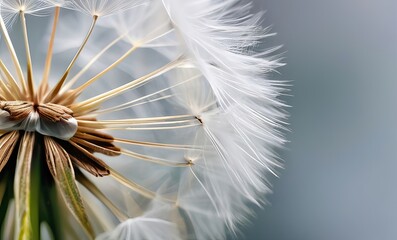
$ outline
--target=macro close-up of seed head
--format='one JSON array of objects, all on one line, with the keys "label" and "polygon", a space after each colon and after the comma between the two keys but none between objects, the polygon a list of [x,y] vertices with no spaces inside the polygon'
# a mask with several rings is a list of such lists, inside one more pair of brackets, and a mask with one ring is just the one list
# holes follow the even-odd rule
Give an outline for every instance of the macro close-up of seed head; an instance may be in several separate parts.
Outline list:
[{"label": "macro close-up of seed head", "polygon": [[252,206],[264,206],[266,194],[271,192],[268,176],[275,175],[282,166],[277,151],[283,146],[287,115],[284,103],[278,98],[286,92],[287,82],[272,79],[282,65],[278,46],[266,46],[265,41],[274,34],[262,26],[262,13],[255,13],[250,3],[238,1],[204,0],[191,1],[169,0],[0,0],[0,208],[1,238],[6,239],[226,239],[228,235],[238,235],[241,226],[246,225],[254,218]]}]

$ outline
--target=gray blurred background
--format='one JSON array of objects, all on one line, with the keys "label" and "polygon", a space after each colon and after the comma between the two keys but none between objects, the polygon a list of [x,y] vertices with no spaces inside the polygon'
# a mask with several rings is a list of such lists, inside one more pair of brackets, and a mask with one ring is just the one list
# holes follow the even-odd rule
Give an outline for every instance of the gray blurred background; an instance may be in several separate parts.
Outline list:
[{"label": "gray blurred background", "polygon": [[272,180],[274,193],[268,197],[270,204],[258,213],[252,224],[245,227],[239,238],[244,239],[290,240],[397,240],[397,108],[397,0],[256,0],[255,5],[258,9],[266,10],[264,25],[273,25],[273,31],[279,34],[269,41],[269,46],[284,44],[286,66],[280,69],[279,79],[293,80],[292,96],[285,99],[291,106],[290,113],[291,133],[287,136],[291,142],[281,154],[285,161],[285,169],[280,172],[281,178]]}]

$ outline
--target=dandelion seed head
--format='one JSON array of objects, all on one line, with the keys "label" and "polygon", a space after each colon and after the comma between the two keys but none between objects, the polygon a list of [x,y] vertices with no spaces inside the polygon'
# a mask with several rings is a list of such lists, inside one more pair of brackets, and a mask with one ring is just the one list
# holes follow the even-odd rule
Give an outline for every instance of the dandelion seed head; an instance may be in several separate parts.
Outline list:
[{"label": "dandelion seed head", "polygon": [[4,0],[0,1],[0,38],[2,50],[0,54],[0,187],[0,194],[4,196],[0,206],[8,209],[6,217],[0,214],[4,238],[38,239],[40,234],[58,239],[64,236],[81,239],[188,239],[224,239],[227,231],[237,232],[240,224],[245,224],[252,214],[250,203],[261,205],[265,202],[263,196],[271,191],[267,181],[267,174],[275,174],[280,166],[275,149],[284,143],[283,130],[286,114],[278,98],[284,89],[283,83],[268,79],[269,74],[282,65],[277,56],[269,56],[277,49],[263,50],[259,44],[272,34],[259,26],[260,14],[250,14],[250,5],[242,5],[237,1],[200,0],[194,1],[170,0]]}]

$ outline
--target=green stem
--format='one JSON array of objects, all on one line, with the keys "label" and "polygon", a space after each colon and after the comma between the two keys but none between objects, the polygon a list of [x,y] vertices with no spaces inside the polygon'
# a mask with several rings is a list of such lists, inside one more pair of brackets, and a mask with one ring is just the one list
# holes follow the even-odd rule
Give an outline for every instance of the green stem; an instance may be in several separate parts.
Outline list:
[{"label": "green stem", "polygon": [[39,217],[40,201],[40,194],[41,188],[40,190],[41,174],[41,166],[44,161],[42,158],[42,150],[43,146],[42,144],[41,137],[37,133],[36,140],[37,138],[34,148],[32,163],[31,168],[31,202],[30,200],[31,217],[30,215],[32,230],[32,235],[33,239],[40,239],[40,221]]},{"label": "green stem", "polygon": [[64,239],[61,233],[61,225],[62,217],[59,211],[58,197],[55,182],[51,174],[48,169],[47,165],[43,159],[41,166],[41,186],[42,190],[41,190],[43,194],[40,195],[40,222],[44,222],[48,223],[52,233],[53,237],[58,240]]}]

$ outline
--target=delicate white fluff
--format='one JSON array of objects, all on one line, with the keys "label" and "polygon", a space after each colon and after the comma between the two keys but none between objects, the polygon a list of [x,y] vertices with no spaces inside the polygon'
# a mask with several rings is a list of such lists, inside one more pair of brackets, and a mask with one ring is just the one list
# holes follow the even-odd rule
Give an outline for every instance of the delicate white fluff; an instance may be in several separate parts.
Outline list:
[{"label": "delicate white fluff", "polygon": [[71,4],[70,0],[41,0],[47,3],[52,6],[63,7],[67,7],[71,6]]},{"label": "delicate white fluff", "polygon": [[203,0],[193,1],[171,0],[163,0],[173,22],[179,33],[183,38],[187,50],[212,87],[222,107],[238,104],[244,106],[249,99],[265,101],[269,107],[281,105],[275,99],[279,94],[280,89],[273,85],[271,81],[265,79],[266,74],[281,64],[272,58],[266,58],[262,56],[270,52],[255,53],[255,46],[268,35],[259,26],[260,15],[250,15],[249,10],[249,5],[243,6],[237,5],[238,1],[219,1]]},{"label": "delicate white fluff", "polygon": [[21,11],[27,14],[36,15],[40,15],[45,14],[45,10],[51,7],[51,6],[47,1],[39,0],[2,0],[4,1],[0,2],[1,6],[0,11],[1,9],[1,15],[4,19],[5,24],[11,24],[14,20],[16,15],[20,13]]},{"label": "delicate white fluff", "polygon": [[[246,190],[251,185],[261,185],[264,190],[269,190],[263,185],[262,170],[263,166],[252,164],[244,152],[248,150],[241,149],[244,145],[239,134],[233,128],[230,123],[230,114],[219,107],[216,98],[203,77],[197,69],[180,69],[177,75],[183,79],[188,79],[198,75],[195,79],[172,89],[179,98],[179,102],[190,113],[196,116],[202,124],[196,130],[194,138],[194,144],[197,148],[185,152],[184,156],[186,160],[192,162],[191,166],[183,170],[179,181],[178,198],[178,205],[186,212],[197,239],[223,239],[225,234],[225,223],[231,230],[236,230],[236,224],[244,221],[250,212],[247,206],[248,201],[256,201],[252,194]],[[246,178],[245,173],[252,174],[252,178]]]},{"label": "delicate white fluff", "polygon": [[47,1],[41,0],[4,0],[1,2],[2,6],[2,11],[5,13],[9,12],[10,13],[17,13],[21,11],[22,11],[29,14],[45,9],[49,7]]},{"label": "delicate white fluff", "polygon": [[138,217],[136,218],[126,220],[128,221],[123,222],[112,231],[101,235],[96,238],[98,240],[111,240],[115,239],[134,240],[176,240],[181,239],[178,235],[178,230],[176,226],[172,223],[162,219],[147,217]]},{"label": "delicate white fluff", "polygon": [[[220,108],[216,98],[205,79],[198,69],[186,67],[177,69],[168,77],[176,81],[171,90],[175,97],[174,101],[184,108],[184,113],[192,114],[197,117],[197,123],[201,122],[198,127],[192,129],[193,134],[186,130],[164,136],[168,142],[183,143],[191,143],[195,148],[176,153],[172,153],[162,150],[159,156],[171,160],[190,162],[190,166],[173,170],[169,168],[156,167],[152,165],[146,167],[138,162],[133,163],[133,168],[128,166],[131,160],[123,159],[124,165],[120,166],[130,178],[142,181],[145,186],[167,186],[165,188],[172,192],[173,187],[176,194],[176,204],[180,209],[174,211],[183,217],[187,226],[179,226],[180,231],[187,230],[190,234],[184,238],[191,239],[224,239],[228,228],[233,231],[237,231],[237,224],[246,222],[251,212],[248,206],[248,202],[260,203],[264,202],[262,193],[271,191],[266,185],[266,169],[271,170],[276,166],[271,152],[269,148],[257,153],[248,148],[241,134],[233,126],[232,114],[236,110],[231,107],[227,109]],[[149,179],[145,178],[147,172],[151,173]],[[255,154],[263,158],[258,161]],[[154,149],[147,154],[154,155]],[[246,135],[250,135],[248,131],[244,130]],[[260,143],[267,145],[261,139]],[[148,114],[152,113],[148,108]],[[169,221],[175,221],[172,217]]]},{"label": "delicate white fluff", "polygon": [[[183,205],[190,204],[186,209],[190,212],[192,221],[196,221],[195,228],[202,226],[195,234],[207,234],[206,229],[211,223],[206,224],[211,217],[210,211],[202,216],[203,211],[193,211],[194,207],[201,204],[193,204],[192,198],[202,202],[201,206],[206,206],[210,200],[214,210],[233,230],[236,223],[244,220],[247,202],[259,204],[264,193],[269,191],[266,181],[266,172],[274,173],[274,168],[278,166],[273,148],[281,146],[285,141],[279,129],[282,129],[282,120],[287,116],[280,109],[283,105],[277,98],[282,91],[282,84],[265,79],[266,74],[281,65],[274,59],[265,56],[273,50],[256,53],[256,45],[266,37],[266,32],[259,27],[260,15],[249,15],[249,5],[239,6],[237,1],[218,1],[202,0],[196,1],[162,0],[179,34],[182,38],[189,55],[210,86],[220,109],[215,112],[206,110],[200,113],[203,127],[197,138],[203,145],[208,146],[203,154],[191,153],[193,159],[195,154],[198,160],[185,175],[181,182],[180,198]],[[191,87],[185,96],[200,105],[201,101],[191,93],[195,91],[200,92],[197,87]],[[213,238],[222,238],[222,230],[216,229],[220,232],[213,231]],[[199,184],[183,187],[195,177]],[[200,196],[200,190],[202,195],[207,195],[207,203]],[[211,235],[205,235],[201,237],[211,237]],[[197,189],[189,192],[188,189]],[[185,195],[188,199],[183,201]]]},{"label": "delicate white fluff", "polygon": [[[120,36],[125,36],[125,39],[135,45],[147,47],[153,46],[157,47],[161,47],[173,45],[176,45],[176,39],[166,42],[162,41],[165,35],[170,34],[173,30],[170,20],[167,14],[164,10],[162,3],[158,1],[147,1],[147,4],[128,10],[114,16],[114,17],[105,19],[99,23],[101,26],[105,27],[109,30],[113,31],[113,30],[117,31]],[[159,38],[161,40],[156,42]]]},{"label": "delicate white fluff", "polygon": [[163,0],[172,20],[183,39],[187,50],[195,63],[210,84],[220,106],[227,112],[231,127],[240,140],[239,145],[245,156],[245,161],[250,164],[246,169],[242,169],[237,166],[232,167],[239,174],[235,175],[244,182],[248,179],[254,184],[243,184],[242,191],[247,193],[249,198],[256,199],[256,193],[266,189],[263,181],[259,181],[258,167],[263,168],[268,160],[272,163],[271,147],[280,146],[284,141],[277,129],[282,128],[280,122],[286,115],[278,109],[284,105],[277,100],[281,90],[280,85],[265,79],[267,73],[280,65],[277,61],[263,56],[266,52],[257,55],[254,49],[257,43],[267,35],[258,25],[259,15],[249,15],[249,6],[237,6],[238,1],[219,1],[201,0],[197,1]]},{"label": "delicate white fluff", "polygon": [[113,14],[130,9],[131,8],[144,4],[148,0],[71,0],[75,8],[89,15],[98,16],[104,16]]},{"label": "delicate white fluff", "polygon": [[113,230],[100,235],[95,239],[100,240],[122,239],[129,240],[177,240],[182,239],[179,234],[178,228],[176,222],[171,222],[166,219],[170,212],[170,208],[159,202],[154,202],[147,210],[143,216],[132,218],[127,220],[123,222],[119,225]]}]

